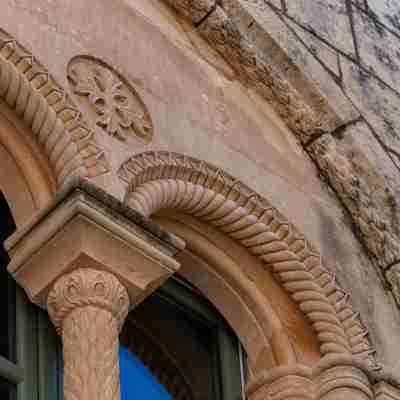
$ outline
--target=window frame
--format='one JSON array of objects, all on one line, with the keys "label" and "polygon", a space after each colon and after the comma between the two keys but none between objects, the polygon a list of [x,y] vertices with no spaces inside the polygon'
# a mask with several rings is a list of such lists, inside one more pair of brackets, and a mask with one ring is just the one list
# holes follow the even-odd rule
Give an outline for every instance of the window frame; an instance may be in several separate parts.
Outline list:
[{"label": "window frame", "polygon": [[238,339],[228,324],[210,302],[195,288],[181,277],[177,275],[173,275],[158,289],[152,295],[153,298],[159,298],[173,303],[191,317],[196,319],[197,318],[216,329],[216,352],[215,356],[218,367],[219,373],[216,380],[217,386],[218,400],[243,400],[244,386],[242,348]]},{"label": "window frame", "polygon": [[62,384],[59,372],[61,369],[61,341],[46,312],[31,304],[22,288],[17,287],[17,302],[16,313],[17,327],[16,342],[17,364],[23,368],[24,372],[24,379],[17,385],[17,400],[63,400],[63,395]]},{"label": "window frame", "polygon": [[57,334],[48,317],[46,312],[31,304],[22,288],[18,286],[7,270],[9,258],[3,244],[8,237],[15,232],[16,228],[14,220],[7,202],[2,192],[0,190],[0,257],[1,279],[7,279],[8,300],[5,306],[9,308],[7,323],[6,327],[10,341],[9,345],[10,349],[8,358],[0,354],[0,379],[12,385],[11,400],[61,400],[62,390],[58,373],[58,365],[61,346]]}]

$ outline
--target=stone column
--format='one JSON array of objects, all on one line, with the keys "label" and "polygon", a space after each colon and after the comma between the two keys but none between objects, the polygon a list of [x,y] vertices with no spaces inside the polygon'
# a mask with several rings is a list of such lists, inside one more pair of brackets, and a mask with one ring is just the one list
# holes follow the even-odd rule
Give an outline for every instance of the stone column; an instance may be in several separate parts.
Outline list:
[{"label": "stone column", "polygon": [[126,289],[114,275],[108,272],[88,268],[76,270],[59,278],[50,291],[47,302],[49,315],[61,336],[63,343],[64,369],[64,400],[120,400],[119,363],[119,333],[128,312],[129,304],[129,297]]},{"label": "stone column", "polygon": [[317,368],[317,378],[318,390],[316,391],[318,400],[374,400],[374,396],[369,379],[362,366],[357,363],[351,356],[343,355],[333,355],[322,360]]},{"label": "stone column", "polygon": [[312,379],[312,370],[306,366],[296,365],[290,365],[277,367],[269,371],[266,371],[258,375],[248,386],[246,391],[248,400],[262,400],[276,398],[282,400],[289,400],[293,399],[304,400],[314,400],[314,387]]}]

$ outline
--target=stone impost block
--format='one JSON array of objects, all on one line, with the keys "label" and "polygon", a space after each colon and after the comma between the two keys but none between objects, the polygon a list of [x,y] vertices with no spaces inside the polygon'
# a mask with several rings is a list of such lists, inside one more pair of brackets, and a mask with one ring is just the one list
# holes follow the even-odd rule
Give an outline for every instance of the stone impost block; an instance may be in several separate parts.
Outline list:
[{"label": "stone impost block", "polygon": [[110,206],[81,190],[75,190],[50,211],[44,215],[9,250],[12,260],[8,267],[9,271],[20,285],[24,288],[32,301],[41,306],[45,307],[48,293],[54,282],[70,271],[81,268],[89,268],[106,271],[116,276],[126,289],[130,298],[131,307],[136,305],[158,287],[179,268],[178,262],[172,257],[175,251],[172,247],[158,239],[150,233],[121,214]]}]

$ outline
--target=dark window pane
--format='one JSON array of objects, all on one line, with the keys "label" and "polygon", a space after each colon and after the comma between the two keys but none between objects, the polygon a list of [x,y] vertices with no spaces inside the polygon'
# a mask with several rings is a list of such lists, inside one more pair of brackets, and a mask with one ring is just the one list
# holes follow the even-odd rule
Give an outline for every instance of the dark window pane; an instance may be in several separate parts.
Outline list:
[{"label": "dark window pane", "polygon": [[136,357],[127,349],[121,346],[119,351],[120,361],[121,398],[121,400],[141,399],[144,400],[172,400],[171,396],[164,387],[156,379],[137,357]]},{"label": "dark window pane", "polygon": [[0,355],[10,360],[15,362],[15,350],[14,346],[15,330],[15,283],[9,275],[7,270],[7,266],[9,259],[8,255],[4,248],[3,243],[15,230],[15,224],[6,200],[1,191],[0,192],[0,317],[2,321],[0,325]]},{"label": "dark window pane", "polygon": [[16,400],[16,387],[8,382],[1,378],[0,379],[0,399],[3,400]]},{"label": "dark window pane", "polygon": [[1,262],[0,269],[0,317],[2,321],[0,325],[0,355],[14,362],[15,362],[15,350],[14,346],[15,332],[15,283],[8,273],[5,264]]},{"label": "dark window pane", "polygon": [[175,302],[155,294],[146,300],[130,313],[121,335],[121,344],[127,348],[147,367],[153,372],[157,378],[167,389],[173,397],[182,398],[190,400],[220,400],[219,380],[220,376],[217,337],[217,328],[194,312],[188,310]]}]

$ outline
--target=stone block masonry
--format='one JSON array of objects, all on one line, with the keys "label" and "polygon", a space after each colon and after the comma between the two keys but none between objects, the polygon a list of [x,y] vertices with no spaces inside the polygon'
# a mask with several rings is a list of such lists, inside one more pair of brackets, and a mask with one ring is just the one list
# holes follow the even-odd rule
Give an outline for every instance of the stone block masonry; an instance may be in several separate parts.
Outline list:
[{"label": "stone block masonry", "polygon": [[[248,87],[256,90],[271,104],[290,128],[321,171],[322,175],[352,218],[354,230],[381,274],[400,261],[400,232],[398,227],[400,195],[400,121],[398,117],[400,108],[400,3],[394,1],[350,0],[221,0],[207,6],[203,2],[185,2],[184,15],[189,15],[200,33],[236,70],[238,78]],[[181,1],[166,0],[172,7],[181,12]],[[199,4],[206,9],[201,20],[197,19]],[[387,283],[394,288],[392,277]]]}]

